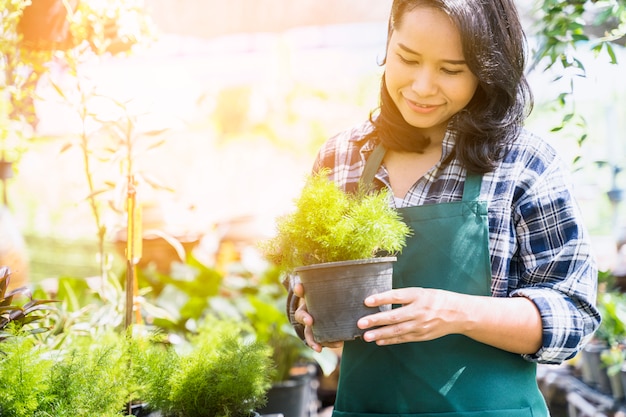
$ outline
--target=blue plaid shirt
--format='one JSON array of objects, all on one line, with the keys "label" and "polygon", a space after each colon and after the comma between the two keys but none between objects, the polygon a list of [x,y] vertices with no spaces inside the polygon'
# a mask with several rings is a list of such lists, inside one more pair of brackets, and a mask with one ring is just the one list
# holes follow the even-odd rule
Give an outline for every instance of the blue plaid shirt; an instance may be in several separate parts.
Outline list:
[{"label": "blue plaid shirt", "polygon": [[[494,171],[484,174],[481,191],[481,199],[487,201],[490,236],[490,251],[492,270],[491,294],[496,297],[524,296],[532,300],[540,311],[543,325],[543,340],[541,349],[533,355],[523,355],[529,361],[557,364],[574,356],[590,338],[600,322],[600,316],[595,306],[597,287],[597,269],[587,233],[583,226],[568,176],[569,170],[550,145],[538,137],[524,130]],[[323,145],[319,152],[314,168],[327,167],[332,169],[331,178],[346,190],[353,190],[357,185],[367,158],[375,146],[375,139],[366,137],[373,127],[367,122],[362,125],[334,136]],[[414,184],[403,200],[395,202],[403,207],[457,201],[461,200],[466,172],[457,159],[449,158],[454,146],[454,135],[448,132],[443,142],[443,150],[440,162]],[[383,163],[375,176],[381,186],[389,186],[389,177]]]}]

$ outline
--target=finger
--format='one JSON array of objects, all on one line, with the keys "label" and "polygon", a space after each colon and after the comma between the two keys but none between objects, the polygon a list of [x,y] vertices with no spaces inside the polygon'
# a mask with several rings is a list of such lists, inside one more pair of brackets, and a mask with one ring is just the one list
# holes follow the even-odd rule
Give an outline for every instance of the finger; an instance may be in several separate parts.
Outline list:
[{"label": "finger", "polygon": [[369,338],[367,339],[363,338],[368,342],[374,342],[379,346],[385,346],[405,343],[411,341],[416,341],[414,340],[409,340],[408,338],[402,337],[391,337],[389,338]]},{"label": "finger", "polygon": [[397,304],[402,305],[411,303],[420,297],[421,288],[414,287],[410,288],[395,289],[371,295],[364,300],[365,305],[372,307],[376,307],[388,304]]},{"label": "finger", "polygon": [[315,341],[312,330],[310,326],[306,326],[308,327],[305,327],[305,341],[308,346],[312,349],[318,353],[322,351],[323,346]]},{"label": "finger", "polygon": [[296,296],[300,298],[303,298],[304,296],[304,288],[302,284],[300,282],[293,287],[293,291]]},{"label": "finger", "polygon": [[370,330],[364,333],[363,339],[368,342],[375,342],[379,345],[386,345],[404,343],[412,341],[418,341],[429,340],[427,329],[416,329],[404,323],[396,325],[381,327]]},{"label": "finger", "polygon": [[305,326],[311,326],[313,323],[313,319],[311,315],[307,311],[305,306],[302,306],[298,308],[294,314],[294,318],[295,318],[297,322]]},{"label": "finger", "polygon": [[357,327],[361,329],[367,329],[372,327],[381,326],[385,326],[402,322],[410,318],[406,317],[405,308],[400,307],[398,308],[387,311],[380,312],[362,317],[357,322]]},{"label": "finger", "polygon": [[394,304],[392,303],[400,304],[400,299],[395,290],[391,290],[393,291],[388,291],[368,296],[364,301],[365,305],[369,307],[378,307],[382,305],[389,304]]}]

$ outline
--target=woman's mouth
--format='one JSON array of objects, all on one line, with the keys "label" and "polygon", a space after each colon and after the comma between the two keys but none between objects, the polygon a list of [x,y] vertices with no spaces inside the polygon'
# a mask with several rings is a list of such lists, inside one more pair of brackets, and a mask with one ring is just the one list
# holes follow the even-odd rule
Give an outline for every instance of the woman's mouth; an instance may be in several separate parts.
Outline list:
[{"label": "woman's mouth", "polygon": [[430,113],[434,111],[440,107],[440,105],[417,103],[407,99],[404,99],[411,110],[417,113],[426,114]]}]

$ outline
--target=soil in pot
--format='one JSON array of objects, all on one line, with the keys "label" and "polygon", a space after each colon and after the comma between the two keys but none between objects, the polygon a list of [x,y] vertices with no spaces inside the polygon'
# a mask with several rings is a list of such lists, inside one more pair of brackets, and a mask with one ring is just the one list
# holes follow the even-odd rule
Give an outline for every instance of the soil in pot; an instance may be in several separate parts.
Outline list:
[{"label": "soil in pot", "polygon": [[373,308],[365,306],[364,301],[368,296],[392,289],[392,277],[394,257],[382,257],[351,261],[343,261],[312,265],[296,268],[297,273],[305,289],[305,297],[308,309],[315,321],[312,329],[315,339],[320,343],[352,340],[362,336],[365,330],[359,329],[356,324],[361,317],[390,309],[390,305]]}]

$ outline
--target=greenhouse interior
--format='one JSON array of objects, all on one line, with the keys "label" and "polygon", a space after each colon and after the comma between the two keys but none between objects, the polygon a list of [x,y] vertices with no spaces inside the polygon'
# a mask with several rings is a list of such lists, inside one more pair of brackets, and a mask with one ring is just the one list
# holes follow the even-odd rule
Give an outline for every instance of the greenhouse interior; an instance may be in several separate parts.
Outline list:
[{"label": "greenhouse interior", "polygon": [[[264,246],[276,233],[278,221],[293,211],[317,159],[319,150],[328,139],[369,119],[378,107],[388,43],[389,12],[397,0],[229,0],[2,0],[0,137],[0,416],[100,416],[331,417],[335,411],[344,352],[333,344],[317,352],[300,339],[289,308],[291,275],[266,256]],[[576,354],[559,364],[530,362],[551,417],[626,416],[626,208],[623,200],[626,183],[626,0],[514,0],[528,43],[525,74],[533,94],[533,107],[524,125],[552,146],[565,163],[597,267],[595,307],[603,319]]]}]

